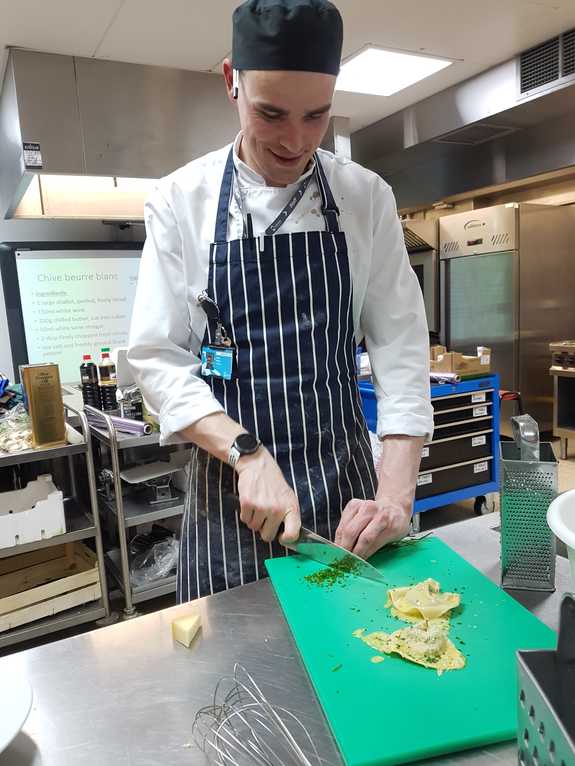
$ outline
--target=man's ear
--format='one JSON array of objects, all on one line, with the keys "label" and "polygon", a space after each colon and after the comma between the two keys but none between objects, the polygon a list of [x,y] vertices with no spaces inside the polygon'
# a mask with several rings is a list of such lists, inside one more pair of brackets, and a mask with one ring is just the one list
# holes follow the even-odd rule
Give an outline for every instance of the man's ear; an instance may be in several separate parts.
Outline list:
[{"label": "man's ear", "polygon": [[232,102],[237,100],[238,94],[238,87],[239,73],[235,70],[233,68],[230,60],[226,58],[223,63],[222,68],[225,81],[228,97]]}]

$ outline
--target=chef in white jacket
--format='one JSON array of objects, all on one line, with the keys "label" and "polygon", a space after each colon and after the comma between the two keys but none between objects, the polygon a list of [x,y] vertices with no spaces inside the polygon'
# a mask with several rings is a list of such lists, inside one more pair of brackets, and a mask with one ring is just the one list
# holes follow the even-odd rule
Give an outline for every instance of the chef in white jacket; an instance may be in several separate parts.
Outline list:
[{"label": "chef in white jacket", "polygon": [[[179,603],[265,577],[264,559],[287,553],[280,543],[297,539],[301,524],[367,558],[387,542],[400,538],[408,531],[422,446],[434,427],[429,395],[428,334],[421,291],[409,263],[391,188],[380,177],[353,162],[318,148],[326,131],[341,54],[343,29],[340,14],[328,0],[248,0],[234,12],[232,60],[224,63],[223,72],[231,104],[238,110],[241,129],[233,144],[199,158],[159,181],[145,206],[146,234],[130,336],[129,359],[148,406],[160,422],[162,443],[193,442],[181,536],[178,582]],[[382,461],[376,474],[355,375],[355,347],[362,338],[369,353],[378,405],[378,436],[383,442]]]}]

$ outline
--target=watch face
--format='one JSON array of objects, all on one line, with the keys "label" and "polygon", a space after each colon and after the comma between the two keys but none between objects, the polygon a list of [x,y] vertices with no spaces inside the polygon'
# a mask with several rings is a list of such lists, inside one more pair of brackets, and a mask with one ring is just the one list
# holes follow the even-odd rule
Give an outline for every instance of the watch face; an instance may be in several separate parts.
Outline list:
[{"label": "watch face", "polygon": [[249,454],[255,452],[258,448],[260,444],[259,440],[252,434],[248,433],[244,433],[237,436],[235,444],[240,453],[245,454]]}]

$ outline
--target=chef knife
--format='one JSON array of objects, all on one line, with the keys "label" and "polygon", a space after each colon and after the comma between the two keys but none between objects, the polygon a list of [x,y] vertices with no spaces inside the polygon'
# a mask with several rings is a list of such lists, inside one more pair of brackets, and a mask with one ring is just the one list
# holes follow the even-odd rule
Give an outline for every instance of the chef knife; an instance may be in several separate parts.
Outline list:
[{"label": "chef knife", "polygon": [[[297,541],[285,544],[288,548],[294,551],[325,565],[383,584],[387,584],[385,579],[379,571],[365,560],[342,547],[301,526]],[[352,559],[354,565],[349,568],[344,565]],[[345,560],[345,564],[341,564]]]}]

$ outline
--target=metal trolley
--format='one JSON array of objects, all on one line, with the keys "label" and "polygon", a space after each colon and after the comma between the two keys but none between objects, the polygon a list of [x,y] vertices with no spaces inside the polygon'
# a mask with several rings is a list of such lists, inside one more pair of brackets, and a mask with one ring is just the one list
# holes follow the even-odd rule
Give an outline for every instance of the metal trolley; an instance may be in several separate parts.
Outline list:
[{"label": "metal trolley", "polygon": [[[67,461],[67,483],[70,490],[64,501],[64,509],[67,533],[38,541],[0,549],[0,559],[72,542],[93,540],[96,551],[100,578],[101,596],[98,601],[58,613],[50,617],[38,620],[0,634],[0,648],[49,634],[85,623],[99,621],[104,625],[116,618],[110,612],[101,529],[96,490],[90,431],[86,417],[83,412],[65,403],[67,418],[67,431],[71,443],[61,446],[28,450],[0,457],[0,469],[16,468],[30,463],[60,461]],[[81,458],[86,468],[87,494],[79,492],[76,458]]]},{"label": "metal trolley", "polygon": [[[106,546],[105,559],[107,569],[120,590],[124,600],[124,618],[136,617],[136,604],[150,599],[176,593],[176,574],[171,574],[140,585],[133,584],[130,568],[129,540],[136,527],[183,515],[185,495],[177,489],[171,499],[152,505],[141,501],[134,497],[124,497],[122,471],[125,458],[132,459],[136,453],[145,459],[152,453],[157,454],[157,450],[187,452],[189,445],[178,445],[167,448],[159,448],[159,434],[155,432],[148,435],[138,436],[117,432],[110,418],[105,412],[96,409],[97,415],[105,421],[105,428],[90,426],[93,437],[99,446],[96,452],[96,465],[107,464],[107,472],[110,478],[110,497],[98,492],[99,506],[106,524],[112,526],[115,531],[116,544]],[[85,409],[92,409],[88,404]]]}]

